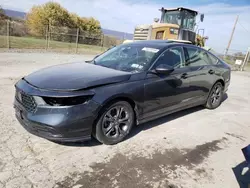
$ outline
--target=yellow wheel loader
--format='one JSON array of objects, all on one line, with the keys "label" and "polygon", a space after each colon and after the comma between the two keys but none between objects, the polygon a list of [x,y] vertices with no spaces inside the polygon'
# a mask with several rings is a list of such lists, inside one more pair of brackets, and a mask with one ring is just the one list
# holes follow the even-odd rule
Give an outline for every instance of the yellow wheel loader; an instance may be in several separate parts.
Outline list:
[{"label": "yellow wheel loader", "polygon": [[[187,8],[179,7],[181,8],[169,9],[161,8],[160,10],[162,14],[159,24],[159,19],[154,19],[154,23],[149,25],[140,25],[136,26],[134,33],[134,41],[145,40],[172,40],[181,42],[190,43],[203,47],[205,44],[205,40],[209,38],[204,37],[204,29],[198,29],[198,24],[196,21],[196,17],[198,16],[198,12]],[[200,14],[200,21],[198,22],[203,22],[204,18],[204,14]],[[123,42],[125,43],[132,42],[127,40]],[[203,35],[199,34],[203,32]]]}]

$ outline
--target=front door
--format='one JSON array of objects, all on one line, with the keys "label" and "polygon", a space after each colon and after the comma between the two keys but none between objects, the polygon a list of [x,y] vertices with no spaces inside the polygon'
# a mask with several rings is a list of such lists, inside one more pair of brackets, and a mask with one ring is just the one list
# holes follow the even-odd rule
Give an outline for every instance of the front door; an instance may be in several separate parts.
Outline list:
[{"label": "front door", "polygon": [[189,81],[187,75],[189,68],[184,66],[184,53],[182,47],[175,47],[167,50],[162,54],[153,66],[151,70],[154,70],[158,65],[165,64],[174,68],[174,71],[168,75],[153,73],[148,73],[144,85],[144,112],[143,118],[150,119],[154,117],[158,117],[168,113],[182,107],[185,103],[188,98],[189,86]]}]

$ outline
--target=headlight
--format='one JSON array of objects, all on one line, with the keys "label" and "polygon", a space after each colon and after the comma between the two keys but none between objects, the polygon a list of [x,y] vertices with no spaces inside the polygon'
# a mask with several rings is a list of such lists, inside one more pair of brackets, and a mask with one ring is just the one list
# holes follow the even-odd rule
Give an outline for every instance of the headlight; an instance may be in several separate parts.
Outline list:
[{"label": "headlight", "polygon": [[33,96],[34,99],[37,105],[46,105],[46,103],[43,99],[42,97],[37,96]]},{"label": "headlight", "polygon": [[174,28],[170,28],[170,34],[173,34],[178,35],[178,29]]},{"label": "headlight", "polygon": [[70,106],[75,105],[82,104],[88,101],[92,96],[79,96],[75,97],[43,97],[43,100],[48,104],[52,106]]}]

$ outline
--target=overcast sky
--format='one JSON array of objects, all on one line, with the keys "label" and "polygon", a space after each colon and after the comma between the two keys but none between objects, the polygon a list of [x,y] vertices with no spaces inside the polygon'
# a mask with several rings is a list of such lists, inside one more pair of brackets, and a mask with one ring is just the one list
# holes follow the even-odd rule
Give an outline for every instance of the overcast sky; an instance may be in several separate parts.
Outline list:
[{"label": "overcast sky", "polygon": [[[152,23],[154,17],[160,17],[160,13],[159,8],[163,7],[170,8],[178,7],[182,6],[194,9],[201,13],[205,13],[205,18],[203,23],[199,25],[200,28],[204,28],[209,38],[207,45],[210,46],[219,52],[223,52],[225,49],[229,39],[237,15],[240,16],[231,47],[231,51],[246,51],[249,46],[250,48],[250,0],[182,0],[156,0],[152,1],[148,0],[73,0],[53,0],[59,3],[71,12],[74,12],[81,16],[92,16],[99,20],[103,28],[133,33],[135,25],[139,24]],[[3,8],[7,8],[27,12],[34,5],[45,3],[48,0],[0,0],[0,4]]]}]

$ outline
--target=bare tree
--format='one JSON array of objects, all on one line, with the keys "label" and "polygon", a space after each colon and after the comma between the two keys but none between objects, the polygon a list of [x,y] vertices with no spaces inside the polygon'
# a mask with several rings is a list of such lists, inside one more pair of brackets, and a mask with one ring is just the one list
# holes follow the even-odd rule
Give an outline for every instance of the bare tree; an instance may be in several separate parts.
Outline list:
[{"label": "bare tree", "polygon": [[4,14],[4,11],[0,5],[0,14]]},{"label": "bare tree", "polygon": [[3,20],[8,18],[8,17],[5,13],[1,6],[0,7],[0,20]]}]

